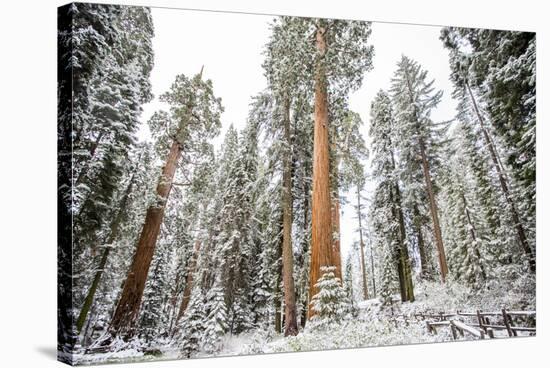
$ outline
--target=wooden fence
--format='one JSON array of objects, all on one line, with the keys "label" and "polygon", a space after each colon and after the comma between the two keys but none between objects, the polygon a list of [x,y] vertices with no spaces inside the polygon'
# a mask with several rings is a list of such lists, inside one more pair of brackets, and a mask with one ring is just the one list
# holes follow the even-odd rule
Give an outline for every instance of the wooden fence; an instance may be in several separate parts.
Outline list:
[{"label": "wooden fence", "polygon": [[[481,339],[488,338],[495,338],[495,331],[506,331],[509,337],[513,337],[518,336],[518,332],[526,332],[530,335],[536,334],[536,311],[509,311],[503,308],[500,312],[484,312],[480,311],[472,312],[464,312],[458,311],[455,313],[416,313],[411,316],[393,316],[395,321],[401,320],[408,324],[412,318],[418,321],[426,321],[427,330],[431,333],[437,333],[437,329],[441,327],[450,327],[453,338],[455,339],[466,334]],[[530,326],[524,326],[518,325],[522,322]]]}]

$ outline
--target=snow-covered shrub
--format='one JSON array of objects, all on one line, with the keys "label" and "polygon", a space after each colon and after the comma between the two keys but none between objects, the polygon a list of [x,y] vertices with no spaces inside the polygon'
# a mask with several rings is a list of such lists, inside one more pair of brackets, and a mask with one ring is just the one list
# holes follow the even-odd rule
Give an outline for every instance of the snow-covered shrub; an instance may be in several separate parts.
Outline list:
[{"label": "snow-covered shrub", "polygon": [[332,327],[329,334],[325,331],[308,329],[296,336],[292,336],[269,343],[263,349],[264,352],[289,352],[350,348],[355,348],[377,346],[420,343],[449,341],[452,337],[444,332],[437,335],[432,335],[428,333],[423,323],[413,323],[407,326],[403,324],[396,325],[388,320],[361,321],[353,320],[346,320],[346,321]]},{"label": "snow-covered shrub", "polygon": [[331,266],[329,267],[321,267],[322,276],[315,285],[318,289],[318,293],[314,295],[311,301],[312,308],[315,313],[308,326],[315,329],[324,329],[335,324],[339,324],[350,316],[350,307],[346,293],[344,289],[341,285],[339,279],[334,276],[335,267]]},{"label": "snow-covered shrub", "polygon": [[266,352],[266,344],[270,343],[273,339],[275,335],[274,329],[270,328],[266,329],[258,329],[252,336],[250,342],[244,345],[241,351],[242,354],[257,354]]}]

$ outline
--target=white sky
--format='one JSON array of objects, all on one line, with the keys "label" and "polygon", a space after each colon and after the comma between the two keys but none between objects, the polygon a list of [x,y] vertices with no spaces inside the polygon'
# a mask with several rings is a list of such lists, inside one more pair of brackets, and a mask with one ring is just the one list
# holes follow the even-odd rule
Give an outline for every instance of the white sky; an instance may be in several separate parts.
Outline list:
[{"label": "white sky", "polygon": [[[142,137],[148,137],[148,131],[145,123],[154,111],[167,107],[158,101],[158,96],[168,90],[177,74],[195,75],[204,64],[203,77],[212,80],[216,96],[221,97],[225,111],[222,116],[222,132],[214,143],[218,147],[228,126],[232,124],[239,129],[244,128],[249,109],[250,98],[265,88],[266,84],[261,65],[263,61],[262,50],[269,37],[269,24],[273,16],[256,15],[172,9],[152,8],[155,31],[153,42],[155,62],[151,77],[155,99],[144,107]],[[370,43],[375,47],[374,69],[365,76],[363,86],[349,97],[351,109],[359,113],[365,123],[362,133],[368,143],[367,135],[371,101],[379,89],[388,89],[398,61],[403,54],[419,62],[428,72],[428,77],[435,79],[435,88],[444,90],[443,101],[431,114],[435,121],[451,120],[455,113],[456,102],[449,97],[452,87],[449,77],[448,55],[439,38],[440,27],[385,23],[373,23]],[[351,245],[358,237],[355,231],[356,225],[352,206],[343,205],[341,223],[341,236],[342,258],[344,262]],[[371,193],[367,185],[367,197]],[[354,202],[354,197],[350,195],[349,200]]]}]

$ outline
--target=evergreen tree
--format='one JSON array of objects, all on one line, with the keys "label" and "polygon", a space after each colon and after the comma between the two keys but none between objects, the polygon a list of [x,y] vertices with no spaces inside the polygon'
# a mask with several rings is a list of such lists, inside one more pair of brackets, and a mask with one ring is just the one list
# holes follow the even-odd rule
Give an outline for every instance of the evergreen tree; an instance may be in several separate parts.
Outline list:
[{"label": "evergreen tree", "polygon": [[161,100],[171,105],[171,113],[168,119],[154,119],[151,123],[163,123],[161,127],[153,125],[153,127],[164,128],[170,142],[170,147],[157,188],[157,201],[148,208],[145,221],[133,261],[112,321],[110,331],[112,335],[124,334],[130,336],[135,332],[132,327],[138,314],[150,264],[153,256],[166,205],[179,159],[182,153],[187,160],[202,152],[205,146],[205,141],[217,134],[220,123],[220,116],[222,109],[220,99],[214,97],[211,81],[202,81],[202,71],[191,80],[183,75],[178,75],[169,92],[161,96]]},{"label": "evergreen tree", "polygon": [[[472,121],[476,121],[485,142],[485,149],[497,176],[499,185],[505,200],[505,206],[508,212],[520,246],[525,254],[531,271],[535,271],[534,242],[531,234],[532,222],[535,206],[535,94],[535,71],[534,34],[526,33],[483,30],[471,30],[448,27],[442,30],[441,38],[450,52],[451,76],[455,86],[454,95],[463,100],[460,114],[473,114]],[[513,172],[516,183],[522,188],[518,191],[513,189],[516,185],[509,180],[507,172]],[[504,156],[498,146],[500,140],[506,148]],[[507,157],[505,163],[500,157]],[[506,164],[512,169],[507,169]]]},{"label": "evergreen tree", "polygon": [[182,357],[186,358],[190,358],[199,351],[200,351],[201,341],[204,335],[205,328],[204,323],[205,319],[204,304],[204,297],[200,289],[201,288],[195,288],[192,293],[192,294],[189,306],[184,317],[181,321],[181,325],[180,330],[182,335],[181,346]]},{"label": "evergreen tree", "polygon": [[[450,150],[445,167],[445,173],[442,177],[445,192],[443,201],[445,205],[443,206],[448,232],[447,238],[451,256],[450,269],[455,278],[465,282],[474,288],[480,288],[488,278],[489,274],[486,246],[486,236],[483,232],[485,228],[481,222],[479,214],[479,205],[476,194],[476,182],[467,166],[468,160],[463,151],[465,135],[458,135],[450,146]],[[455,131],[460,134],[460,128]]]},{"label": "evergreen tree", "polygon": [[215,353],[221,349],[221,339],[228,329],[227,320],[227,312],[225,303],[223,290],[219,286],[215,286],[208,292],[205,309],[209,312],[206,319],[204,335],[202,339],[202,343],[204,350],[208,353]]},{"label": "evergreen tree", "polygon": [[358,312],[358,308],[355,301],[354,291],[353,284],[353,265],[351,257],[351,251],[346,261],[345,271],[344,288],[349,306],[350,313],[353,317],[357,317]]},{"label": "evergreen tree", "polygon": [[[371,106],[371,123],[369,134],[372,140],[372,149],[373,155],[372,162],[373,170],[372,174],[376,181],[372,212],[374,228],[377,238],[384,242],[381,244],[385,252],[395,257],[394,263],[398,273],[402,301],[414,301],[414,295],[412,279],[412,273],[409,256],[402,205],[401,192],[395,158],[396,122],[394,118],[389,97],[384,91],[379,91]],[[390,247],[396,247],[390,251]]]},{"label": "evergreen tree", "polygon": [[[321,267],[336,266],[336,274],[341,274],[339,254],[339,249],[333,250],[335,238],[334,234],[332,204],[333,191],[331,191],[330,174],[330,126],[329,113],[334,117],[342,109],[337,109],[337,102],[346,101],[349,92],[356,89],[361,85],[364,73],[372,67],[371,63],[373,50],[371,46],[366,45],[371,32],[369,23],[349,21],[316,19],[309,21],[315,33],[315,49],[309,52],[313,55],[314,85],[314,134],[312,220],[312,233],[310,267],[310,283],[309,290],[310,296],[317,294],[316,284],[321,275]],[[308,316],[312,317],[315,313],[311,303]],[[340,236],[336,232],[336,239]]]},{"label": "evergreen tree", "polygon": [[[436,193],[437,188],[432,179],[433,173],[437,168],[438,162],[437,149],[442,133],[430,118],[431,110],[441,101],[442,91],[434,92],[433,81],[427,81],[427,71],[423,70],[419,64],[402,55],[392,81],[391,93],[396,119],[396,144],[400,152],[400,162],[405,188],[414,190],[419,184],[418,173],[421,168],[425,185],[425,192],[428,202],[439,263],[441,279],[445,281],[448,269],[441,231],[437,204]],[[410,193],[405,193],[406,198]]]},{"label": "evergreen tree", "polygon": [[319,292],[312,297],[311,306],[315,313],[314,317],[311,320],[313,329],[325,329],[335,324],[338,324],[349,318],[350,307],[346,293],[341,284],[341,280],[337,279],[334,273],[336,267],[332,266],[330,267],[322,267],[321,271],[323,272],[322,276],[317,283],[316,286]]}]

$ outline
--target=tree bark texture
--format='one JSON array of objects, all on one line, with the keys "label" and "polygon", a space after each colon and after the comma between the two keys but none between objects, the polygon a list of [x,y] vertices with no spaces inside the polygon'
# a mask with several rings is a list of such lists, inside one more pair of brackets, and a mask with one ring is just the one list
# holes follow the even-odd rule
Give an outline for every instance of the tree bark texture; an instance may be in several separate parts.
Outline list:
[{"label": "tree bark texture", "polygon": [[[334,266],[332,252],[332,229],[330,184],[329,129],[326,73],[323,59],[326,51],[325,30],[324,26],[319,26],[316,32],[316,44],[318,56],[315,74],[314,132],[313,182],[312,209],[312,244],[311,253],[309,297],[310,301],[318,291],[315,286],[321,275],[321,266]],[[312,318],[315,313],[309,303],[308,318]]]},{"label": "tree bark texture", "polygon": [[285,321],[284,336],[297,335],[298,331],[296,313],[296,299],[293,273],[294,269],[294,265],[292,239],[292,209],[293,205],[292,184],[291,140],[290,121],[290,102],[288,96],[283,97],[283,120],[285,147],[283,154],[283,184],[282,191],[283,213],[283,239],[282,254],[283,282]]},{"label": "tree bark texture", "polygon": [[134,332],[132,327],[137,318],[149,269],[154,253],[164,214],[166,204],[171,188],[178,161],[181,155],[181,146],[175,139],[172,144],[157,186],[157,203],[149,207],[147,211],[145,220],[134,257],[120,298],[113,316],[109,330],[114,335],[118,335],[122,333],[129,338]]},{"label": "tree bark texture", "polygon": [[188,267],[188,271],[181,304],[179,310],[176,320],[176,327],[178,322],[184,315],[190,301],[191,294],[193,286],[194,279],[194,275],[196,270],[197,262],[201,246],[200,240],[196,240],[190,262]]},{"label": "tree bark texture", "polygon": [[420,266],[421,270],[420,275],[423,278],[427,278],[429,275],[429,265],[426,250],[426,246],[422,232],[422,228],[419,217],[420,217],[420,212],[417,205],[415,204],[413,209],[413,213],[415,218],[414,229],[416,233],[417,239],[417,244],[419,252],[420,262]]},{"label": "tree bark texture", "polygon": [[441,231],[436,201],[431,178],[429,163],[426,156],[425,149],[425,143],[421,137],[419,141],[419,146],[422,163],[423,173],[424,175],[429,202],[429,206],[433,224],[433,228],[438,254],[438,258],[441,274],[442,282],[445,282],[448,271],[448,269]]}]

